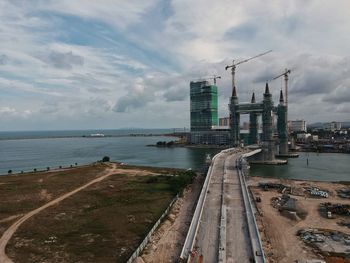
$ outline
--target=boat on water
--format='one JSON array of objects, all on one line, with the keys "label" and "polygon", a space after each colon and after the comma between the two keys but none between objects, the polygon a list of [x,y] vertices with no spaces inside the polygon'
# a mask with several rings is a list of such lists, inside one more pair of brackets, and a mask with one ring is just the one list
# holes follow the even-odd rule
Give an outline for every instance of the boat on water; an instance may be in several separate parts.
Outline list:
[{"label": "boat on water", "polygon": [[99,133],[95,133],[97,134],[90,134],[89,138],[90,137],[103,137],[106,135]]}]

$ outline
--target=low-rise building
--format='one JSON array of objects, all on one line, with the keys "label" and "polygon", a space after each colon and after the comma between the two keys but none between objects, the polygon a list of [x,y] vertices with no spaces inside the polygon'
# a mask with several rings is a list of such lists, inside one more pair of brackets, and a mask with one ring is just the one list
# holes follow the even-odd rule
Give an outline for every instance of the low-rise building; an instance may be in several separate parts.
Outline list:
[{"label": "low-rise building", "polygon": [[336,122],[332,121],[334,122],[326,123],[324,125],[324,130],[331,131],[332,131],[332,132],[341,130],[341,122]]},{"label": "low-rise building", "polygon": [[291,132],[305,132],[307,131],[306,122],[305,120],[296,120],[292,121],[288,121],[288,125]]},{"label": "low-rise building", "polygon": [[228,126],[229,128],[230,124],[230,118],[228,117],[222,117],[224,118],[219,118],[219,126]]}]

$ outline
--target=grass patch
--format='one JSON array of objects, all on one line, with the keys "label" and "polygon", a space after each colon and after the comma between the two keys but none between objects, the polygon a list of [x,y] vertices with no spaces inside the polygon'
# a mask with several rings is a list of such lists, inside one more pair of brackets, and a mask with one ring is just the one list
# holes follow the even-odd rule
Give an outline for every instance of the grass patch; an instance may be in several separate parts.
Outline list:
[{"label": "grass patch", "polygon": [[[99,183],[85,189],[62,202],[58,205],[45,210],[22,225],[11,240],[7,248],[8,253],[15,262],[40,262],[49,259],[50,262],[125,262],[130,256],[167,207],[178,191],[182,190],[193,178],[195,174],[190,171],[177,171],[174,176],[155,175],[145,176],[128,176],[124,174],[114,175]],[[32,240],[24,245],[21,244],[26,240]],[[30,254],[31,250],[36,252]],[[54,242],[47,241],[54,240]]]}]

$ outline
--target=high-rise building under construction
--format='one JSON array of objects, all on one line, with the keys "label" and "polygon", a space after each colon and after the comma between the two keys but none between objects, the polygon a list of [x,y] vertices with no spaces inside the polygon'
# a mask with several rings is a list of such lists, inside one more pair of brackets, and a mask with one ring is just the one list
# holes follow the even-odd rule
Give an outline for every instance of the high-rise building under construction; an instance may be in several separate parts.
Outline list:
[{"label": "high-rise building under construction", "polygon": [[190,84],[190,111],[191,127],[191,131],[208,131],[212,129],[212,126],[218,126],[218,93],[216,85],[210,85],[208,81],[199,81],[195,82],[191,81]]}]

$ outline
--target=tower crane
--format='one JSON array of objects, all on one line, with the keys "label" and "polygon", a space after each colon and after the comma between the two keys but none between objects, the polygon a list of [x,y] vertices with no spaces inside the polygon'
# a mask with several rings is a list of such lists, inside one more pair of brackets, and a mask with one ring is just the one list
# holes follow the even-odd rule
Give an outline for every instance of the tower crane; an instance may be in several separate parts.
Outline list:
[{"label": "tower crane", "polygon": [[271,50],[268,51],[263,53],[262,53],[247,59],[240,61],[236,63],[234,59],[232,65],[227,65],[225,68],[226,71],[229,68],[231,68],[232,78],[232,90],[234,89],[235,85],[235,70],[238,65],[249,61],[258,57],[262,56],[271,52],[273,51]]},{"label": "tower crane", "polygon": [[221,76],[214,75],[211,77],[212,76],[207,77],[203,77],[203,78],[197,80],[213,80],[215,86],[216,84],[216,79],[221,79]]},{"label": "tower crane", "polygon": [[281,74],[271,79],[271,80],[275,80],[283,76],[284,76],[285,84],[285,102],[288,109],[288,78],[289,80],[288,74],[292,73],[291,72],[291,70],[286,68],[284,72]]},{"label": "tower crane", "polygon": [[271,79],[272,80],[270,81],[275,80],[283,76],[284,76],[285,86],[285,98],[286,114],[286,120],[288,120],[288,78],[289,80],[288,74],[292,73],[291,72],[291,70],[286,68],[284,72],[281,74]]}]

